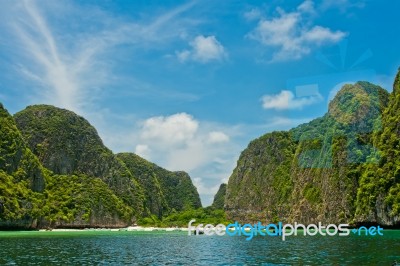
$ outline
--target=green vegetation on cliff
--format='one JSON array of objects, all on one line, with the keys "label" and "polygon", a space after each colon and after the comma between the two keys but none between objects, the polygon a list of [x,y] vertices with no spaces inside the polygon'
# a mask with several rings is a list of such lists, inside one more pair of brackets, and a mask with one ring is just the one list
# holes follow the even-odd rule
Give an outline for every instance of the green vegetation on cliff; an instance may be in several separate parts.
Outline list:
[{"label": "green vegetation on cliff", "polygon": [[104,146],[95,129],[83,118],[70,111],[46,105],[31,106],[15,115],[15,119],[0,105],[0,228],[37,228],[74,227],[78,228],[91,227],[124,227],[132,224],[145,217],[153,217],[161,221],[166,214],[175,214],[179,211],[188,211],[201,207],[199,196],[188,175],[183,172],[171,172],[161,168],[133,154],[115,155]]},{"label": "green vegetation on cliff", "polygon": [[360,186],[357,195],[356,221],[368,220],[374,222],[386,224],[396,224],[400,223],[400,70],[394,80],[393,91],[388,106],[382,115],[381,128],[373,134],[372,141],[377,150],[376,154],[373,154],[375,160],[379,163],[373,164],[368,164],[362,168],[363,171],[360,180]]},{"label": "green vegetation on cliff", "polygon": [[19,181],[15,180],[13,176],[9,175],[2,170],[0,170],[0,201],[2,204],[0,215],[0,227],[30,227],[33,219],[39,217],[41,213],[41,207],[43,196],[39,193],[32,190],[29,183],[25,180]]},{"label": "green vegetation on cliff", "polygon": [[143,189],[138,183],[123,163],[107,148],[103,144],[95,129],[83,118],[70,111],[47,105],[28,106],[26,109],[17,113],[14,117],[18,127],[30,148],[44,166],[56,174],[64,175],[81,174],[100,178],[128,205],[133,208],[134,213],[139,216],[143,210]]},{"label": "green vegetation on cliff", "polygon": [[284,217],[289,208],[290,194],[293,189],[293,183],[290,174],[290,167],[296,145],[289,132],[272,132],[252,141],[245,150],[241,154],[236,167],[228,182],[225,201],[225,207],[228,212],[228,216],[238,220],[245,220],[254,222],[264,220],[266,213],[272,219],[279,216]]},{"label": "green vegetation on cliff", "polygon": [[227,184],[223,183],[224,184],[221,184],[214,198],[213,202],[211,206],[215,209],[222,209],[223,211],[225,202],[226,190]]},{"label": "green vegetation on cliff", "polygon": [[49,178],[47,187],[44,193],[45,200],[41,212],[41,217],[46,217],[41,222],[41,226],[48,227],[107,227],[124,226],[129,225],[133,215],[133,209],[129,207],[119,198],[112,191],[101,179],[82,175],[54,175]]},{"label": "green vegetation on cliff", "polygon": [[16,182],[27,180],[29,183],[29,187],[36,191],[43,191],[45,186],[43,168],[38,160],[29,149],[25,143],[19,130],[18,130],[12,117],[4,108],[0,102],[0,169],[14,178]]},{"label": "green vegetation on cliff", "polygon": [[0,201],[2,204],[0,215],[0,226],[11,227],[25,226],[29,227],[32,222],[34,217],[40,216],[41,199],[42,198],[41,192],[45,189],[45,172],[39,161],[26,145],[21,134],[18,130],[13,119],[9,113],[4,109],[2,104],[0,104]]},{"label": "green vegetation on cliff", "polygon": [[233,221],[226,218],[226,213],[221,209],[215,209],[212,207],[201,208],[188,210],[179,212],[173,212],[167,216],[159,220],[156,216],[146,217],[139,221],[139,225],[146,226],[169,227],[187,227],[190,220],[194,219],[196,220],[192,225],[197,225],[201,223],[204,225],[207,224],[211,224],[215,225],[219,224],[223,224],[227,225]]},{"label": "green vegetation on cliff", "polygon": [[330,103],[328,113],[324,116],[285,132],[271,132],[253,141],[242,153],[235,169],[229,180],[225,200],[225,206],[229,218],[245,221],[255,221],[260,220],[310,223],[315,222],[335,223],[344,222],[353,223],[376,222],[386,225],[394,225],[399,223],[399,184],[397,155],[400,151],[399,140],[400,127],[399,120],[400,104],[396,86],[399,76],[393,93],[390,97],[386,90],[367,82],[358,82],[353,85],[345,85]]},{"label": "green vegetation on cliff", "polygon": [[167,215],[172,211],[181,211],[195,209],[201,207],[199,195],[188,174],[184,172],[172,172],[162,168],[132,153],[121,153],[116,156],[123,161],[132,174],[138,178],[139,182],[145,189],[145,200],[144,204],[148,214],[153,214],[160,218],[163,216]]}]

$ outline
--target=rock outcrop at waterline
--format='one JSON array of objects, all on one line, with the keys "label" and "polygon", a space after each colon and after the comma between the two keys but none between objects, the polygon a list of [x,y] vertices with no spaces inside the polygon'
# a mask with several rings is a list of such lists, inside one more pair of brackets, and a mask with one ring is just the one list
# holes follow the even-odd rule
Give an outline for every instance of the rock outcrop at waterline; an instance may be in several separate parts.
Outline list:
[{"label": "rock outcrop at waterline", "polygon": [[[180,211],[201,207],[200,198],[189,176],[182,172],[173,173],[149,163],[145,165],[126,165],[124,161],[110,151],[102,142],[95,129],[83,118],[70,111],[47,105],[30,106],[13,117],[0,104],[0,201],[2,205],[0,216],[0,228],[54,228],[61,227],[74,228],[97,227],[125,227],[148,215],[166,215],[173,211]],[[157,176],[160,180],[144,180],[148,176]],[[161,194],[153,189],[159,185]],[[146,172],[146,176],[136,175],[140,172]],[[148,197],[155,201],[149,204]],[[159,174],[170,173],[167,177]],[[135,155],[136,160],[144,160]],[[173,196],[175,201],[167,201]]]},{"label": "rock outcrop at waterline", "polygon": [[329,223],[349,223],[353,224],[376,223],[388,226],[399,226],[400,219],[400,84],[398,73],[392,94],[377,86],[367,82],[358,82],[353,85],[345,85],[330,103],[328,113],[321,117],[288,131],[272,132],[252,141],[242,153],[228,183],[224,205],[228,218],[244,222],[266,221],[300,222],[305,224],[318,222]]}]

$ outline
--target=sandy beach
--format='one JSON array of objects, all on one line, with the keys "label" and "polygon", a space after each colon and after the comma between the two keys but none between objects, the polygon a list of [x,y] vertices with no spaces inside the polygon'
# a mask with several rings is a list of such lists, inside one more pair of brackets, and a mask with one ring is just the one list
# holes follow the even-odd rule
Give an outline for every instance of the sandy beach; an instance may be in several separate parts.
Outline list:
[{"label": "sandy beach", "polygon": [[121,231],[127,231],[148,232],[159,231],[170,232],[183,231],[187,232],[189,228],[169,227],[165,228],[157,227],[151,227],[135,226],[131,226],[129,227],[116,229],[114,228],[95,228],[75,229],[45,229],[41,229],[38,231],[43,232],[47,232],[51,231],[56,232],[70,232],[91,231],[116,231],[114,232]]}]

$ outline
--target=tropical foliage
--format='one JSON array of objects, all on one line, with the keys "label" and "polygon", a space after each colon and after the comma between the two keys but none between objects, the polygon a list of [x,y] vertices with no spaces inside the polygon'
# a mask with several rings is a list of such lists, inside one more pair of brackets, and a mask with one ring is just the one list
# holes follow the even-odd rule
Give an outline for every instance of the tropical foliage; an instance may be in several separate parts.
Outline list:
[{"label": "tropical foliage", "polygon": [[46,105],[30,106],[15,115],[15,119],[0,105],[0,227],[17,228],[62,227],[98,227],[129,226],[144,217],[155,217],[161,219],[168,214],[195,209],[201,207],[200,198],[189,176],[183,172],[170,172],[133,154],[122,154],[117,156],[104,146],[95,129],[83,118],[69,111]]}]

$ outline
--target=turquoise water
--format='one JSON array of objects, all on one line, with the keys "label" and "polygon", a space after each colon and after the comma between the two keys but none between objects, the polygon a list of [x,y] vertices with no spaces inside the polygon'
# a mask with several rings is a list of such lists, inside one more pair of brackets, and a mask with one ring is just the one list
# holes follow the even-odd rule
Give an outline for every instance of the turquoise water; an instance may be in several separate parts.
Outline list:
[{"label": "turquoise water", "polygon": [[247,242],[244,237],[214,236],[189,236],[184,232],[120,232],[98,231],[66,232],[0,232],[0,264],[17,265],[85,265],[90,264],[103,265],[391,265],[396,260],[400,262],[400,231],[390,230],[384,230],[384,236],[366,236],[330,237],[290,236],[285,242],[276,237],[256,237]]}]

